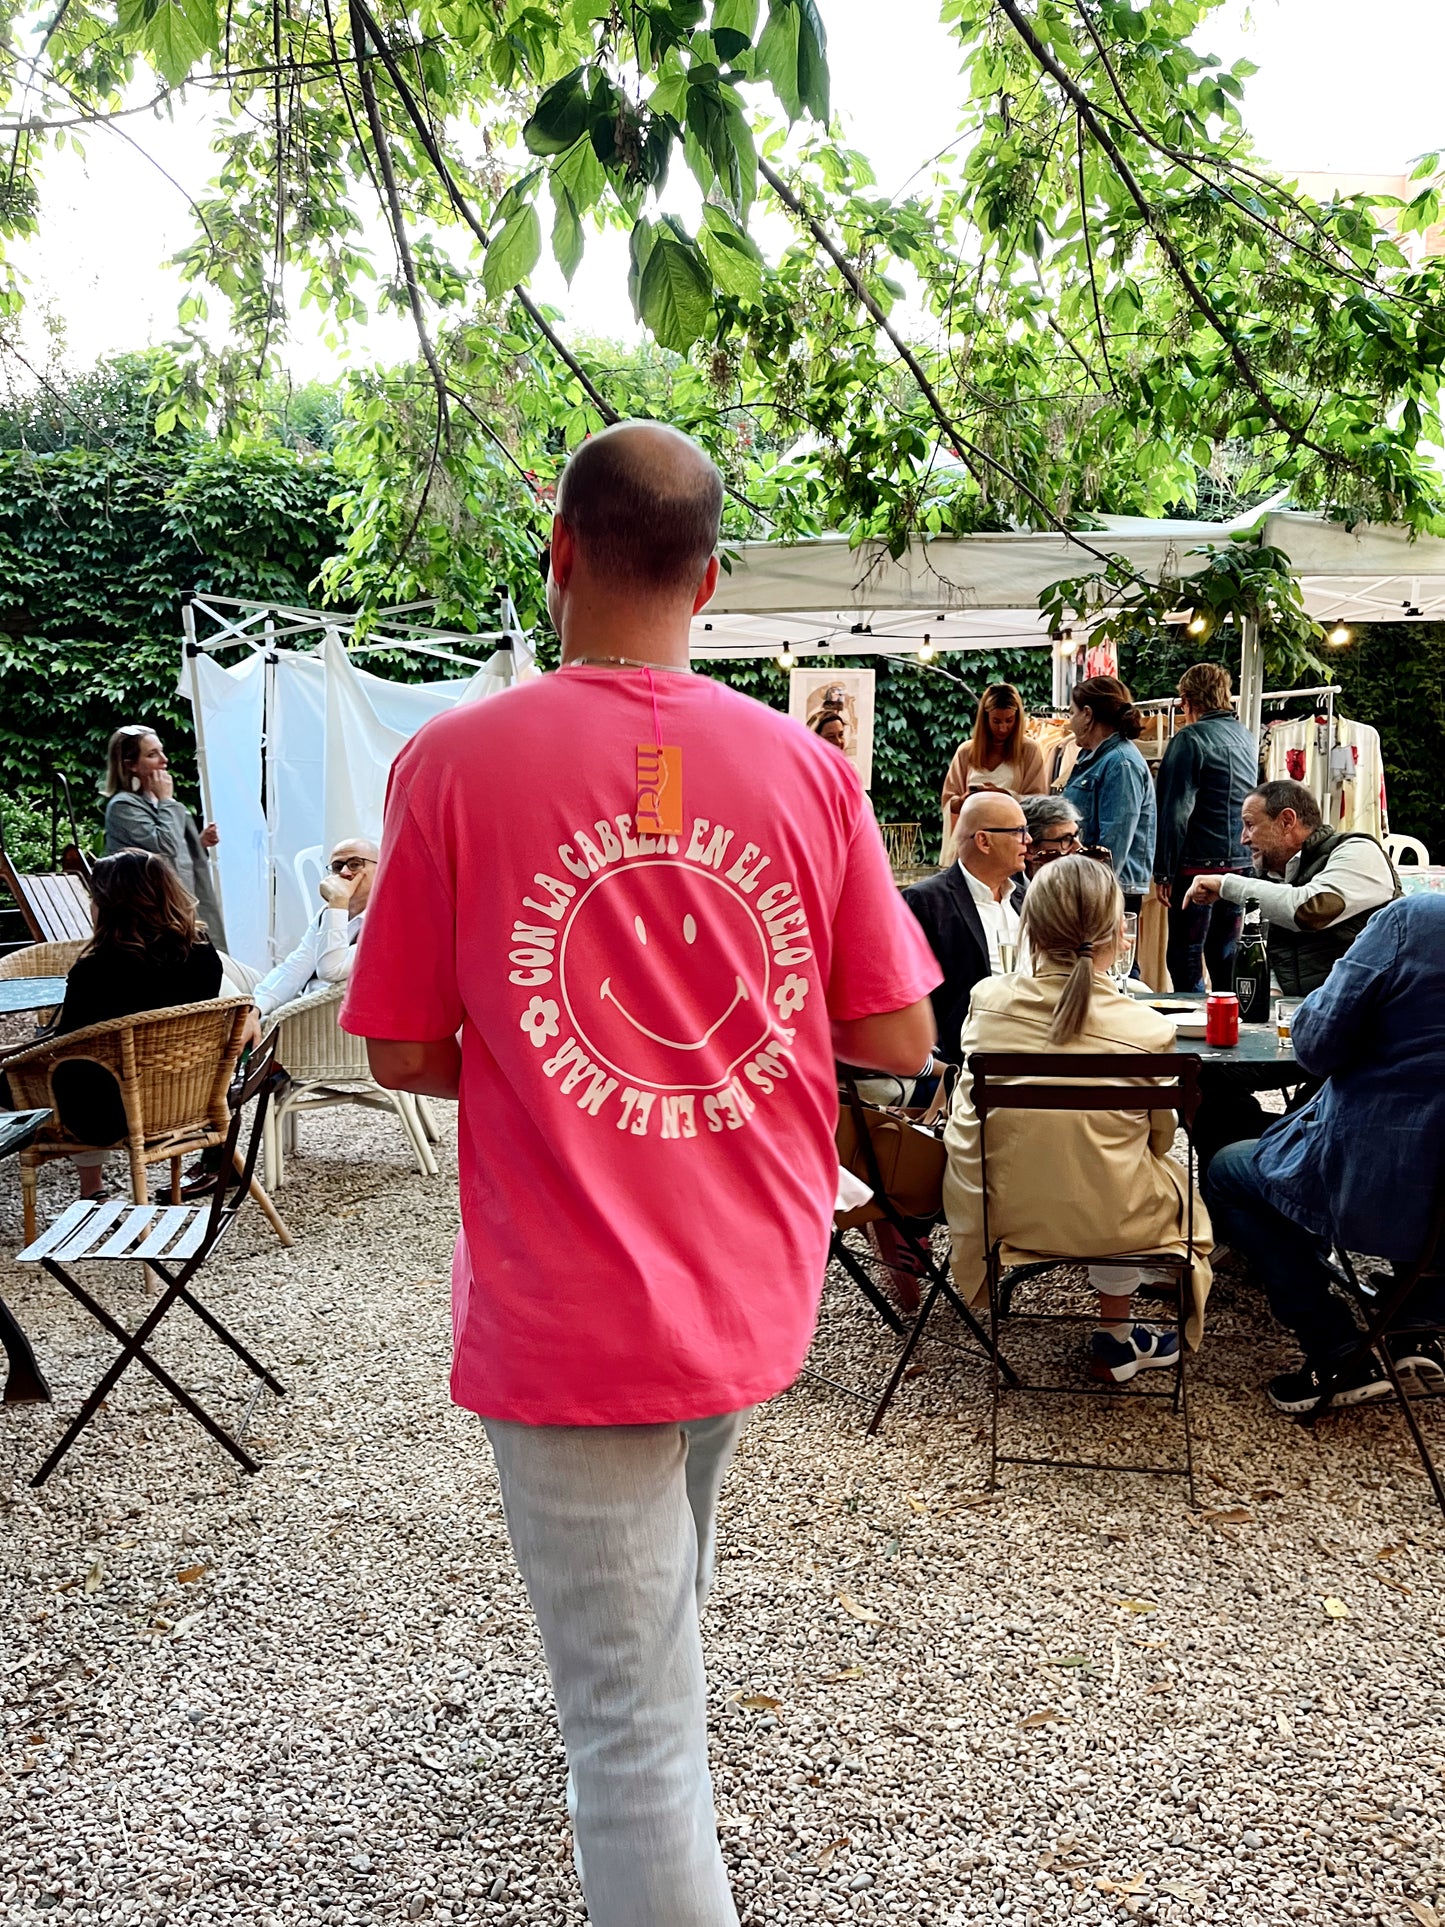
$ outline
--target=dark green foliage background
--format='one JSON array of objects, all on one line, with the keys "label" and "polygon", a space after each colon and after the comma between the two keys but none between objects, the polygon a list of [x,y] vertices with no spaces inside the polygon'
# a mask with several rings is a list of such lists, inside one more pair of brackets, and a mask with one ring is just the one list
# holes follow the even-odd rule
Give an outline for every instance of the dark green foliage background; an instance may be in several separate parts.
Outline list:
[{"label": "dark green foliage background", "polygon": [[[327,504],[336,484],[329,463],[276,445],[237,455],[174,436],[140,450],[71,448],[38,455],[25,449],[0,452],[0,775],[7,839],[28,862],[48,843],[49,768],[59,767],[72,781],[83,840],[99,835],[99,783],[108,736],[121,722],[148,721],[164,734],[182,800],[197,806],[189,704],[177,695],[182,593],[192,589],[305,603],[320,563],[339,543],[339,531]],[[48,825],[39,840],[37,815]]]}]

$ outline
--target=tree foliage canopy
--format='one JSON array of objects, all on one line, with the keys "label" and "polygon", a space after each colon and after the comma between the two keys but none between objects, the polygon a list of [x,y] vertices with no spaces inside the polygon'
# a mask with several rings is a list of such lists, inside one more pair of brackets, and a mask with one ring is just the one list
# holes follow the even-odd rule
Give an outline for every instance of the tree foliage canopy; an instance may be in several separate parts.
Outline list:
[{"label": "tree foliage canopy", "polygon": [[[34,229],[46,152],[60,142],[145,137],[137,105],[149,77],[157,114],[202,96],[218,118],[215,180],[188,184],[197,217],[177,338],[156,371],[155,429],[214,427],[240,443],[264,424],[284,362],[289,304],[309,303],[339,337],[380,303],[409,311],[419,340],[415,366],[355,378],[334,441],[348,486],[346,547],[327,577],[332,592],[366,600],[434,592],[454,621],[536,544],[558,462],[586,431],[638,403],[528,292],[545,248],[570,278],[597,226],[628,232],[632,300],[657,344],[677,357],[666,404],[724,463],[734,534],[842,528],[856,535],[1023,525],[1087,529],[1096,514],[1247,501],[1286,487],[1298,504],[1440,529],[1445,502],[1431,459],[1445,340],[1445,264],[1407,252],[1440,212],[1440,164],[1423,156],[1407,203],[1359,195],[1321,205],[1279,180],[1255,157],[1240,116],[1249,63],[1226,68],[1201,50],[1217,0],[943,0],[963,69],[957,146],[903,193],[886,197],[832,125],[823,0],[227,0],[58,0],[44,16],[7,8],[0,85],[11,155],[0,189],[0,236]],[[761,201],[786,214],[794,242],[766,258],[751,233]],[[689,226],[659,197],[682,168],[703,191],[701,215]]]}]

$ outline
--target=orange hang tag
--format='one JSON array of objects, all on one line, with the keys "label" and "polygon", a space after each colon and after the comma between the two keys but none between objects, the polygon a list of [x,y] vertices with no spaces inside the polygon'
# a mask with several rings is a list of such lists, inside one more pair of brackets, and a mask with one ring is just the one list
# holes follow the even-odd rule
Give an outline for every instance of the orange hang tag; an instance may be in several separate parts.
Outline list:
[{"label": "orange hang tag", "polygon": [[637,746],[636,759],[637,795],[634,826],[638,833],[650,835],[681,835],[683,828],[682,799],[682,752],[680,747],[645,744]]}]

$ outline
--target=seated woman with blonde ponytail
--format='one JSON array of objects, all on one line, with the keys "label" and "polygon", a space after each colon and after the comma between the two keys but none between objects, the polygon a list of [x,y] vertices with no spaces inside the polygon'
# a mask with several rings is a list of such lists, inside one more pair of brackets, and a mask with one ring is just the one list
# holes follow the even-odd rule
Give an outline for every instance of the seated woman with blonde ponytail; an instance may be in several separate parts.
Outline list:
[{"label": "seated woman with blonde ponytail", "polygon": [[[1061,1254],[1085,1259],[1125,1253],[1181,1254],[1185,1247],[1187,1172],[1170,1154],[1176,1127],[1171,1113],[1006,1111],[992,1113],[989,1126],[990,1234],[1003,1240],[1005,1265]],[[1023,902],[1023,932],[1034,974],[988,977],[975,987],[961,1040],[965,1066],[971,1051],[1160,1053],[1174,1045],[1174,1027],[1159,1014],[1120,995],[1106,974],[1121,942],[1123,898],[1112,872],[1092,858],[1068,855],[1040,869]],[[958,1084],[945,1141],[949,1151],[943,1200],[952,1238],[954,1279],[963,1295],[976,1304],[986,1292],[978,1122],[966,1069]],[[1090,1264],[1091,1282],[1100,1295],[1100,1327],[1091,1340],[1093,1375],[1123,1384],[1145,1368],[1174,1364],[1177,1334],[1134,1321],[1130,1299],[1144,1267]],[[1207,1211],[1195,1193],[1193,1302],[1186,1328],[1189,1345],[1197,1344],[1209,1285],[1212,1241]]]}]

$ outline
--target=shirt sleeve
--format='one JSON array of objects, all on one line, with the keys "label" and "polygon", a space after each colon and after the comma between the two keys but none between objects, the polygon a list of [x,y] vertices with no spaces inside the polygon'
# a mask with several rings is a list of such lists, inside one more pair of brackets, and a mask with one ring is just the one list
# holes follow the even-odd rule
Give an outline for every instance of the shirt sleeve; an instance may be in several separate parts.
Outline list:
[{"label": "shirt sleeve", "polygon": [[348,981],[354,958],[354,948],[349,939],[349,917],[347,909],[329,906],[323,911],[320,924],[315,971],[317,978],[324,983],[334,985]]},{"label": "shirt sleeve", "polygon": [[1319,872],[1303,885],[1225,874],[1219,887],[1222,899],[1236,904],[1256,896],[1263,917],[1288,929],[1313,931],[1329,927],[1340,919],[1387,904],[1394,897],[1394,877],[1384,851],[1369,838],[1353,838],[1337,847]]},{"label": "shirt sleeve", "polygon": [[1297,1061],[1310,1076],[1321,1078],[1335,1074],[1363,1055],[1381,1003],[1389,996],[1395,984],[1404,920],[1397,907],[1372,919],[1345,955],[1334,962],[1326,982],[1300,1005],[1293,1017],[1292,1042]]},{"label": "shirt sleeve", "polygon": [[262,1015],[268,1015],[299,997],[316,973],[318,926],[314,922],[293,951],[258,982],[252,994]]},{"label": "shirt sleeve", "polygon": [[859,805],[847,854],[842,886],[833,921],[831,970],[828,988],[828,1012],[834,1020],[847,1021],[899,1011],[921,1000],[942,981],[942,974],[917,919],[911,912],[895,884],[875,818]]},{"label": "shirt sleeve", "polygon": [[394,767],[389,783],[380,860],[340,1015],[340,1026],[350,1033],[380,1040],[432,1042],[457,1034],[464,1012],[456,971],[456,911],[454,881],[438,861],[423,815]]}]

